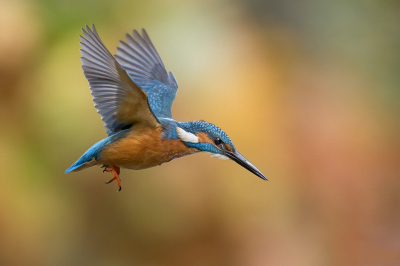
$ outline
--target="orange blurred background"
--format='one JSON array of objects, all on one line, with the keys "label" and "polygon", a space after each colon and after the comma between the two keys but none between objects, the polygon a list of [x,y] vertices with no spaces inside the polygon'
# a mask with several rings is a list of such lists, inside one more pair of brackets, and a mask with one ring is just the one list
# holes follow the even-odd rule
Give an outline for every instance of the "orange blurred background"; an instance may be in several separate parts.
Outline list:
[{"label": "orange blurred background", "polygon": [[[400,5],[398,1],[359,1],[219,0],[215,1],[35,0],[0,0],[0,156],[2,175],[0,190],[0,265],[220,265],[241,266],[400,265],[400,74]],[[103,185],[110,177],[97,167],[65,176],[64,171],[90,146],[107,135],[92,102],[89,87],[80,67],[79,35],[83,26],[93,22],[102,39],[113,55],[124,34],[134,29],[146,28],[167,68],[175,74],[179,84],[179,91],[173,107],[174,119],[181,121],[204,119],[221,127],[232,139],[237,149],[265,174],[270,182],[263,181],[233,162],[221,161],[204,154],[188,156],[161,166],[141,171],[122,170],[123,192],[115,194],[116,185]]]}]

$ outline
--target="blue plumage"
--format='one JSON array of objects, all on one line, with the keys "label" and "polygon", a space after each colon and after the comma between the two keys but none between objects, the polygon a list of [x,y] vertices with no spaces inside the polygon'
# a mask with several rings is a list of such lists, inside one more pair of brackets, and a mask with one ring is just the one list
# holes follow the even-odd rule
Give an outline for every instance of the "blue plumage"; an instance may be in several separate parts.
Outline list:
[{"label": "blue plumage", "polygon": [[132,35],[126,35],[127,43],[121,41],[116,55],[112,56],[103,43],[94,26],[91,30],[87,25],[81,38],[82,67],[85,76],[89,83],[95,105],[103,120],[109,137],[98,142],[88,149],[65,173],[76,171],[95,165],[103,165],[106,172],[111,172],[115,175],[109,182],[117,179],[120,190],[120,167],[132,169],[143,169],[155,166],[183,156],[195,153],[200,151],[210,153],[214,156],[223,159],[231,159],[266,181],[265,176],[236,150],[229,136],[218,127],[204,121],[179,122],[172,119],[172,105],[177,93],[178,85],[172,72],[168,72],[144,28],[141,35],[135,29]]},{"label": "blue plumage", "polygon": [[157,80],[153,80],[152,82],[147,83],[141,87],[146,93],[148,97],[149,106],[154,114],[159,121],[161,118],[168,118],[172,119],[172,105],[174,100],[176,96],[177,89],[172,88]]},{"label": "blue plumage", "polygon": [[195,134],[198,132],[203,132],[208,134],[211,139],[217,137],[221,139],[224,143],[229,144],[230,144],[233,149],[235,149],[233,144],[231,140],[225,132],[221,129],[215,125],[201,120],[200,121],[180,122],[178,122],[178,126],[191,133]]},{"label": "blue plumage", "polygon": [[143,28],[142,32],[142,36],[134,29],[133,34],[134,38],[128,34],[126,35],[127,39],[127,43],[120,41],[120,47],[117,48],[117,55],[115,55],[116,60],[120,63],[121,67],[125,70],[135,83],[147,94],[149,106],[156,118],[160,121],[161,118],[172,118],[172,105],[176,95],[178,87],[177,82],[172,72],[168,73],[152,42]]},{"label": "blue plumage", "polygon": [[93,159],[97,160],[99,155],[100,155],[103,148],[112,143],[124,137],[127,132],[128,134],[129,130],[130,129],[126,129],[110,136],[96,143],[87,150],[76,162],[65,171],[65,173],[68,173],[72,171],[76,170],[92,160]]}]

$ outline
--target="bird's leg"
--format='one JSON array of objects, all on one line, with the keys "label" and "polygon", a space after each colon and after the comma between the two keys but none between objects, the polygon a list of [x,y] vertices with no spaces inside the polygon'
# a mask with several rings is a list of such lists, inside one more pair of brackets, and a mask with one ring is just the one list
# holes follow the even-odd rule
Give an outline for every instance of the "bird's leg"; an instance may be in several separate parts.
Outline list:
[{"label": "bird's leg", "polygon": [[103,173],[104,171],[108,172],[112,172],[114,176],[108,181],[104,183],[108,184],[112,182],[112,181],[117,180],[119,188],[119,190],[117,192],[121,191],[121,181],[119,176],[120,172],[120,167],[112,165],[108,166],[105,166],[105,170],[104,168]]}]

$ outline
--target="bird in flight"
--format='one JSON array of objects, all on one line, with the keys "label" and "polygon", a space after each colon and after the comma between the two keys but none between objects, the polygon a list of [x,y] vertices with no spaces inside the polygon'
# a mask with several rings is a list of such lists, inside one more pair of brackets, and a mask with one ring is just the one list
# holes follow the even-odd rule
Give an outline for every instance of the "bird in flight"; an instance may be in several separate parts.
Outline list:
[{"label": "bird in flight", "polygon": [[259,170],[237,151],[228,135],[218,127],[204,121],[181,122],[173,120],[171,108],[177,92],[178,84],[172,72],[168,72],[144,28],[141,35],[134,29],[133,35],[126,34],[127,42],[120,41],[120,45],[115,56],[110,53],[101,40],[93,24],[91,29],[86,25],[86,30],[82,29],[84,37],[80,36],[82,69],[89,84],[95,105],[104,123],[108,137],[98,142],[88,149],[65,173],[82,170],[95,165],[101,165],[105,172],[110,172],[114,175],[106,184],[116,180],[121,191],[120,167],[137,170],[153,167],[170,161],[176,158],[200,152],[206,152],[217,158],[232,160],[264,180],[268,180]]}]

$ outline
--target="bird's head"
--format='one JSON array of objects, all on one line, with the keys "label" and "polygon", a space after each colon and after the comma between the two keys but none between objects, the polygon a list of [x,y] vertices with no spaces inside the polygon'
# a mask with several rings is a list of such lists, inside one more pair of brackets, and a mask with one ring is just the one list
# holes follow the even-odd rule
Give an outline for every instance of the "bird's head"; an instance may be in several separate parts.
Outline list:
[{"label": "bird's head", "polygon": [[178,123],[176,130],[179,139],[184,142],[187,147],[196,149],[200,151],[208,153],[212,156],[221,159],[229,159],[234,161],[259,177],[267,181],[267,179],[259,170],[237,151],[228,135],[218,127],[210,123],[203,121],[190,121],[192,122]]}]

